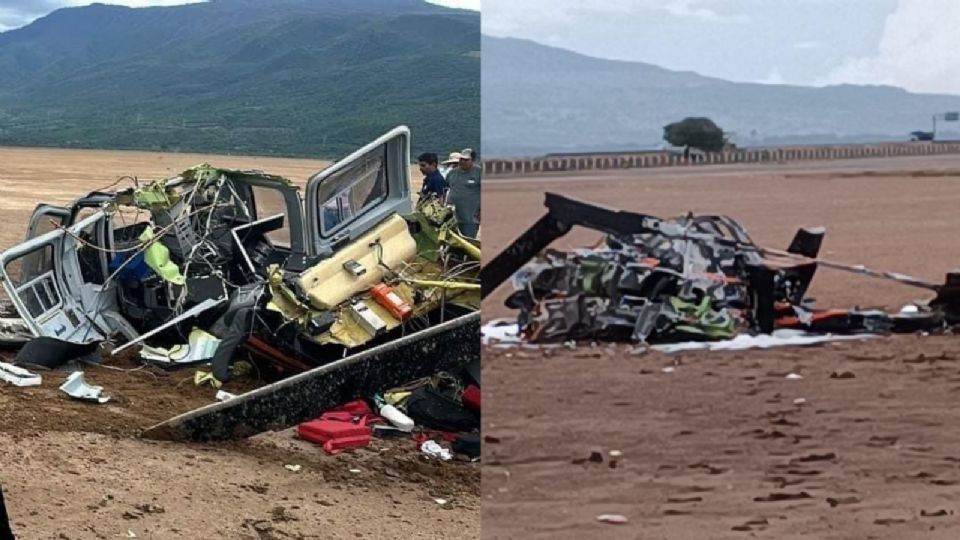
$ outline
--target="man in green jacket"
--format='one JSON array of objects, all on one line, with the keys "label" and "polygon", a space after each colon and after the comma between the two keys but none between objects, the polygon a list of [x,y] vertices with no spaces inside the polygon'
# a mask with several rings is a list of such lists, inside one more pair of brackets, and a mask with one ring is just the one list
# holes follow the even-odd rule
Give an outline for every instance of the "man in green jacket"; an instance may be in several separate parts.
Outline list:
[{"label": "man in green jacket", "polygon": [[468,237],[475,238],[479,229],[481,190],[481,169],[475,162],[476,155],[472,149],[464,149],[461,153],[458,166],[450,171],[445,179],[450,189],[447,196],[447,203],[455,207],[455,212],[461,233]]}]

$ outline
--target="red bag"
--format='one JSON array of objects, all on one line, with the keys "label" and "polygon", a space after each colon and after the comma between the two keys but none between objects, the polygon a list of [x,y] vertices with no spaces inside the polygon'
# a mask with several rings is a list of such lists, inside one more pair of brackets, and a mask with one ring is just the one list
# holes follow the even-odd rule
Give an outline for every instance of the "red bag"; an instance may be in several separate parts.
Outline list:
[{"label": "red bag", "polygon": [[329,410],[328,412],[345,412],[349,413],[353,416],[366,416],[374,413],[366,401],[362,399],[358,399],[344,404],[334,409]]},{"label": "red bag", "polygon": [[299,437],[310,442],[321,445],[325,451],[331,454],[336,454],[343,450],[364,447],[369,444],[371,437],[371,430],[362,420],[360,424],[355,424],[334,419],[322,417],[322,418],[297,425],[297,433]]},{"label": "red bag", "polygon": [[373,413],[367,402],[361,399],[357,399],[325,413],[318,419],[299,424],[297,428],[297,434],[302,439],[322,446],[327,453],[335,454],[344,450],[364,447],[369,444],[372,433],[369,425],[384,421],[380,417]]},{"label": "red bag", "polygon": [[481,410],[481,392],[480,388],[474,385],[469,385],[464,391],[461,397],[461,399],[465,406],[474,411],[479,413]]}]

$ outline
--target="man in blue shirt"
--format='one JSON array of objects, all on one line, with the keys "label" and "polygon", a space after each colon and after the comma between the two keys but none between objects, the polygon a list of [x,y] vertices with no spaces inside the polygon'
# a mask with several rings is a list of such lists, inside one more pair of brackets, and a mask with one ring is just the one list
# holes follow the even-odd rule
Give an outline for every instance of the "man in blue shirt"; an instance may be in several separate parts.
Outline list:
[{"label": "man in blue shirt", "polygon": [[418,158],[418,164],[420,171],[424,176],[423,183],[420,192],[421,201],[427,197],[434,196],[442,200],[447,187],[445,179],[438,169],[438,156],[434,153],[422,153]]}]

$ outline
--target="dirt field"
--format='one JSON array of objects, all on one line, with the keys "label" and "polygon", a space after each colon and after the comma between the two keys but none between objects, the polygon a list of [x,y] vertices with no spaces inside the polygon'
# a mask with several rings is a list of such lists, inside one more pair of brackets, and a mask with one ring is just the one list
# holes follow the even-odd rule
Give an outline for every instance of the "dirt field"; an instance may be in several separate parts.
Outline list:
[{"label": "dirt field", "polygon": [[[958,538],[960,531],[960,434],[955,430],[960,414],[954,406],[960,389],[960,338],[901,336],[815,347],[743,352],[633,355],[629,347],[581,347],[571,352],[485,349],[483,512],[483,538],[844,539]],[[944,272],[960,266],[960,216],[954,207],[960,188],[960,157],[728,167],[710,167],[546,178],[488,179],[483,193],[486,216],[485,258],[496,253],[540,214],[544,190],[659,216],[690,212],[731,214],[762,244],[785,248],[797,226],[826,225],[822,256],[942,281]],[[821,269],[810,292],[821,306],[898,307],[924,295],[923,291]],[[484,303],[484,319],[511,315],[501,304],[507,291],[500,290]],[[557,244],[561,249],[594,242],[599,235],[578,229]],[[621,525],[598,523],[599,514],[623,514],[630,522]],[[604,455],[602,464],[586,460],[595,449]],[[610,450],[624,453],[612,468]],[[800,381],[784,378],[790,371],[804,376]]]},{"label": "dirt field", "polygon": [[[113,400],[103,406],[71,401],[57,391],[67,373],[46,373],[41,387],[23,389],[0,385],[0,480],[18,539],[48,539],[158,538],[249,539],[336,538],[478,538],[480,525],[479,466],[467,463],[424,463],[410,439],[376,441],[370,448],[333,457],[312,445],[295,440],[291,431],[261,435],[249,441],[220,445],[181,445],[150,442],[136,438],[141,429],[214,400],[215,389],[193,385],[191,371],[132,370],[136,365],[116,360],[111,367],[86,368],[87,381],[104,387]],[[122,175],[138,176],[142,181],[171,176],[192,165],[207,162],[218,166],[260,169],[302,182],[327,164],[320,161],[126,152],[20,149],[0,148],[0,209],[4,225],[0,231],[0,248],[22,240],[30,214],[38,202],[65,203],[84,193],[110,185]],[[254,379],[237,379],[223,389],[237,394],[258,385]],[[301,465],[299,472],[288,471],[284,465]],[[14,353],[7,351],[0,358],[10,359]]]}]

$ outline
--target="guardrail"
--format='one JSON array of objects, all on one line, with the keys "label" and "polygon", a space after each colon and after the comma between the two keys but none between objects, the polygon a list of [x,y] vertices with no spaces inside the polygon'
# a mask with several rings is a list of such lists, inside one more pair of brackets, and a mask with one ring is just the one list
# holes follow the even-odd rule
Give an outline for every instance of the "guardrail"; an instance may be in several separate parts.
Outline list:
[{"label": "guardrail", "polygon": [[510,175],[516,176],[571,171],[583,171],[700,165],[705,164],[754,163],[784,162],[789,161],[851,159],[875,157],[908,156],[947,154],[960,154],[960,142],[907,142],[829,146],[804,146],[773,148],[750,148],[692,155],[688,158],[669,152],[608,153],[591,155],[555,155],[531,158],[486,159],[483,163],[483,174],[487,176]]}]

